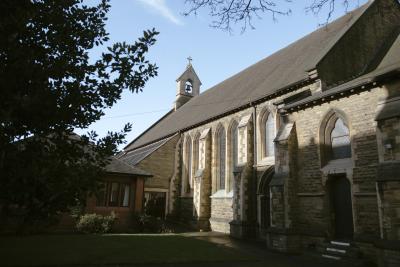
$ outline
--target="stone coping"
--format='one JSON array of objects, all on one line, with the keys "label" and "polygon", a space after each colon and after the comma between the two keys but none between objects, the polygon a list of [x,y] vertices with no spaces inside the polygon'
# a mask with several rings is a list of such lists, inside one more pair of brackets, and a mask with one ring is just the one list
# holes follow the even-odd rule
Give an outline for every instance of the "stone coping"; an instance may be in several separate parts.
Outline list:
[{"label": "stone coping", "polygon": [[229,199],[233,198],[233,191],[231,191],[227,193],[226,193],[225,189],[221,189],[223,190],[219,190],[212,195],[211,194],[210,198],[215,199],[224,199],[228,198]]}]

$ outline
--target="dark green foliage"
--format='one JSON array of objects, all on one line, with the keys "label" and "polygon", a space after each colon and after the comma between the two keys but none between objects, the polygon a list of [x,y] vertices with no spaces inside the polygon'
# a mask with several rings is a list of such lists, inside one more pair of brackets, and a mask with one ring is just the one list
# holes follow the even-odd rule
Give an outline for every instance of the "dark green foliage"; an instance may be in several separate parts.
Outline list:
[{"label": "dark green foliage", "polygon": [[91,234],[95,233],[97,234],[101,234],[111,232],[115,219],[116,218],[114,213],[112,212],[110,216],[105,216],[97,214],[86,214],[81,216],[78,220],[76,226],[77,230],[82,233]]},{"label": "dark green foliage", "polygon": [[144,214],[143,214],[139,216],[138,217],[138,226],[139,226],[138,230],[139,232],[148,233],[168,233],[173,231],[167,227],[167,223],[164,219]]},{"label": "dark green foliage", "polygon": [[104,115],[104,110],[110,107],[119,100],[124,89],[134,92],[140,92],[148,79],[157,75],[157,67],[145,58],[148,48],[155,44],[155,38],[158,33],[154,29],[146,31],[134,44],[120,43],[114,44],[96,60],[89,59],[89,52],[93,47],[105,44],[109,38],[105,28],[106,16],[110,6],[108,0],[100,0],[96,6],[87,6],[86,1],[80,0],[46,1],[34,0],[2,0],[0,4],[0,147],[0,220],[13,216],[14,211],[18,210],[18,216],[23,218],[23,225],[30,225],[34,222],[52,217],[79,203],[83,203],[87,195],[96,190],[98,179],[110,155],[115,153],[132,125],[127,124],[121,132],[109,134],[101,139],[93,132],[80,137],[73,134],[74,128],[86,128]]}]

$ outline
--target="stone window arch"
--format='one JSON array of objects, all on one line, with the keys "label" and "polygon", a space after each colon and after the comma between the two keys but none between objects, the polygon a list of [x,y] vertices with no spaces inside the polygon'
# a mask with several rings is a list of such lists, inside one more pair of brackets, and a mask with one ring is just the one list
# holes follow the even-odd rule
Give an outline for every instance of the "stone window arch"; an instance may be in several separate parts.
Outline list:
[{"label": "stone window arch", "polygon": [[225,189],[226,179],[226,134],[224,126],[220,126],[217,131],[216,136],[216,147],[217,151],[216,156],[217,169],[216,176],[216,189],[219,190],[223,190]]},{"label": "stone window arch", "polygon": [[193,139],[193,155],[192,159],[193,163],[193,179],[195,176],[196,172],[199,168],[200,164],[199,165],[200,157],[199,145],[200,139],[200,133],[196,133]]},{"label": "stone window arch", "polygon": [[235,168],[238,164],[238,151],[239,147],[238,140],[238,124],[236,120],[233,120],[230,125],[228,129],[228,171],[226,188],[228,192],[232,190],[232,185],[234,178],[234,173]]},{"label": "stone window arch", "polygon": [[276,120],[274,114],[268,110],[265,110],[261,118],[260,122],[261,144],[261,152],[262,158],[274,157],[275,153],[275,147],[274,140],[276,136]]},{"label": "stone window arch", "polygon": [[185,141],[184,146],[184,168],[183,177],[182,190],[184,193],[188,193],[191,191],[192,183],[192,176],[193,178],[192,171],[192,140],[190,136],[188,136]]},{"label": "stone window arch", "polygon": [[350,132],[349,128],[348,123],[344,115],[336,111],[330,111],[326,117],[321,126],[322,128],[320,132],[321,147],[321,159],[324,166],[327,163],[331,160],[334,160],[350,158],[352,157],[351,146],[351,141]]}]

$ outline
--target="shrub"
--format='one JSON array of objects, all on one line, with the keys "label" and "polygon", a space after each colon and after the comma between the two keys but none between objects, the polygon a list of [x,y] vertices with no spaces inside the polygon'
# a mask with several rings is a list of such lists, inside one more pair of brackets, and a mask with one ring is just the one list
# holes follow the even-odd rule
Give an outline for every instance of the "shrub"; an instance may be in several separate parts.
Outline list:
[{"label": "shrub", "polygon": [[152,216],[150,215],[142,214],[136,217],[136,227],[138,231],[138,232],[149,233],[168,233],[173,232],[168,226],[166,221],[163,219]]},{"label": "shrub", "polygon": [[100,215],[96,214],[86,214],[81,216],[77,222],[76,227],[79,232],[86,233],[107,233],[111,231],[114,222],[116,217],[115,216],[114,212],[112,212],[111,215],[107,216]]}]

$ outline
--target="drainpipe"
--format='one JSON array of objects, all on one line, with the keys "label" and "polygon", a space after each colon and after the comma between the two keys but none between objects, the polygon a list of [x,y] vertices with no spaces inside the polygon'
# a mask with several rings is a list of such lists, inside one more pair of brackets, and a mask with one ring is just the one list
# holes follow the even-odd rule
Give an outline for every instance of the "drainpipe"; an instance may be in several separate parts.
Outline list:
[{"label": "drainpipe", "polygon": [[[253,107],[253,167],[252,165],[253,171],[253,188],[254,188],[252,200],[253,200],[253,208],[252,208],[254,223],[255,231],[258,229],[257,222],[258,224],[257,217],[257,193],[256,195],[257,189],[257,161],[258,163],[257,156],[257,118],[256,107],[252,101],[249,105]],[[258,233],[256,232],[255,232],[255,236]]]}]

